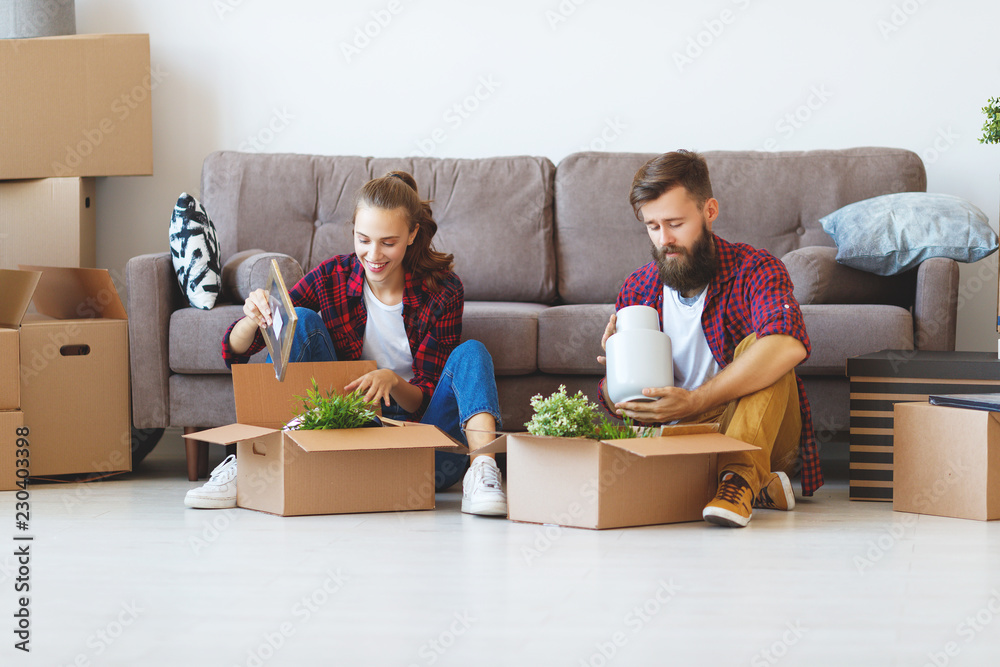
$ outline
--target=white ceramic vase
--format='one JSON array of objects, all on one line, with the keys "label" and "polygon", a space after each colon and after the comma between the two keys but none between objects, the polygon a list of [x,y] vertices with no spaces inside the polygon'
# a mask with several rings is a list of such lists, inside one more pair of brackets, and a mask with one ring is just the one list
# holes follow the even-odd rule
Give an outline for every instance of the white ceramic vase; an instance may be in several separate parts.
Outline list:
[{"label": "white ceramic vase", "polygon": [[650,401],[655,399],[643,395],[642,389],[652,387],[673,386],[672,346],[669,336],[660,331],[657,310],[649,306],[629,306],[618,311],[617,315],[616,332],[606,341],[607,385],[608,394],[614,403],[629,401]]}]

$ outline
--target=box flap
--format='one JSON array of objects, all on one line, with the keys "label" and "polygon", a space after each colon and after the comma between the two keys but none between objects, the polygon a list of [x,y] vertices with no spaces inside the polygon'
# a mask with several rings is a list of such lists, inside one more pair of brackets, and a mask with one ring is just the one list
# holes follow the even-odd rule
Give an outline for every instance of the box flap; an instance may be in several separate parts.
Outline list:
[{"label": "box flap", "polygon": [[41,275],[33,299],[35,306],[39,313],[60,320],[97,318],[123,320],[127,318],[126,312],[109,272],[104,269],[54,267],[20,266],[22,270],[40,271]]},{"label": "box flap", "polygon": [[235,423],[190,434],[186,434],[181,437],[212,443],[228,445],[245,440],[277,432],[277,429]]},{"label": "box flap", "polygon": [[474,451],[475,454],[502,453],[507,451],[507,434],[501,434],[500,436],[487,445]]},{"label": "box flap", "polygon": [[296,430],[284,431],[286,436],[307,452],[323,452],[369,450],[433,448],[458,448],[456,444],[438,428],[432,425],[413,423],[406,423],[405,427],[387,426],[380,428],[368,428],[329,430]]},{"label": "box flap", "polygon": [[[438,449],[446,449],[451,450],[458,449],[462,451],[454,453],[463,453],[469,450],[467,446],[453,437],[442,429],[438,428],[439,433],[447,440],[449,444],[438,445]],[[410,427],[424,425],[419,422],[411,422],[393,419],[386,417],[379,417],[383,424],[399,427]]]},{"label": "box flap", "polygon": [[303,405],[294,396],[305,396],[315,378],[321,391],[331,390],[337,393],[343,393],[343,387],[355,379],[377,368],[375,361],[343,361],[332,362],[291,363],[287,365],[284,381],[277,381],[271,364],[234,364],[232,370],[237,421],[241,423],[274,428],[280,428],[300,412]]},{"label": "box flap", "polygon": [[0,269],[0,327],[18,328],[28,307],[41,275],[39,271],[21,271],[5,269]]},{"label": "box flap", "polygon": [[664,425],[660,427],[660,435],[665,436],[686,435],[708,433],[718,433],[720,430],[720,424],[713,422],[709,423]]},{"label": "box flap", "polygon": [[652,438],[641,438],[600,441],[605,444],[637,455],[641,457],[678,455],[701,454],[756,450],[758,447],[729,437],[719,433],[699,433],[686,435],[675,435]]}]

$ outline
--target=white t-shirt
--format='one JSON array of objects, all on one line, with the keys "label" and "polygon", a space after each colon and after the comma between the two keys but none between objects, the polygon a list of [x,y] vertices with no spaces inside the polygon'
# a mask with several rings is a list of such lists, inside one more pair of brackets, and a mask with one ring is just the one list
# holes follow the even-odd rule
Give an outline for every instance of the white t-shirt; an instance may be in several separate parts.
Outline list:
[{"label": "white t-shirt", "polygon": [[665,286],[663,297],[663,331],[671,338],[671,346],[675,386],[690,390],[695,389],[714,376],[721,370],[714,358],[705,336],[701,321],[708,286],[695,299],[682,299],[677,291]]},{"label": "white t-shirt", "polygon": [[403,302],[390,306],[384,304],[374,295],[366,281],[363,283],[363,295],[367,313],[367,322],[364,335],[363,348],[361,358],[365,360],[375,360],[379,369],[391,369],[406,381],[410,381],[414,376],[412,367],[413,359],[402,316]]}]

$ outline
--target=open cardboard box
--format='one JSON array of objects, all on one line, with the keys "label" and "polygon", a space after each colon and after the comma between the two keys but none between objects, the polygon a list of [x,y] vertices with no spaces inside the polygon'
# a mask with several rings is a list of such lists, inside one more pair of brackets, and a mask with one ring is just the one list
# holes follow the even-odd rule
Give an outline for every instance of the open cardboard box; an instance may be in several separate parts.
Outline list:
[{"label": "open cardboard box", "polygon": [[482,453],[507,451],[508,516],[511,520],[582,528],[603,529],[701,520],[703,507],[714,497],[718,487],[718,455],[722,453],[755,450],[759,448],[718,433],[718,424],[663,426],[659,437],[612,440],[600,440],[509,434],[477,451]]},{"label": "open cardboard box", "polygon": [[1000,518],[1000,413],[987,411],[940,406],[916,402],[894,404],[894,484],[893,507],[895,511],[988,521]]},{"label": "open cardboard box", "polygon": [[351,381],[377,367],[373,361],[289,363],[284,381],[277,381],[271,364],[244,364],[232,366],[237,423],[183,436],[201,441],[237,445],[238,470],[237,485],[237,506],[283,516],[434,509],[435,505],[434,450],[464,448],[435,426],[384,419],[382,428],[311,431],[282,430],[282,426],[299,413],[302,404],[294,397],[305,395],[314,377],[321,390],[332,389],[339,393]]},{"label": "open cardboard box", "polygon": [[101,269],[23,266],[29,272],[41,272],[32,299],[37,312],[24,315],[19,332],[20,362],[20,396],[25,425],[30,428],[31,452],[30,471],[33,476],[131,471],[131,429],[127,314],[108,271]]}]

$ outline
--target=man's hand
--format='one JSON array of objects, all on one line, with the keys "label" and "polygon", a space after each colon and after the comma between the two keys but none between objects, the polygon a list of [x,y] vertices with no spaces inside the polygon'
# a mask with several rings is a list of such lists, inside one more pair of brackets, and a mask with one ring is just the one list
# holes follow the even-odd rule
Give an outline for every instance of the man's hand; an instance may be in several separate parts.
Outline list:
[{"label": "man's hand", "polygon": [[626,416],[632,419],[647,423],[662,423],[682,419],[706,412],[707,407],[703,406],[695,393],[678,387],[663,387],[661,388],[647,388],[643,390],[643,395],[657,399],[649,402],[639,401],[629,401],[615,404],[615,413],[620,416]]},{"label": "man's hand", "polygon": [[[601,340],[602,350],[606,350],[606,343],[609,338],[616,333],[616,313],[612,313]],[[598,355],[597,360],[601,365],[606,365],[606,357]]]}]

